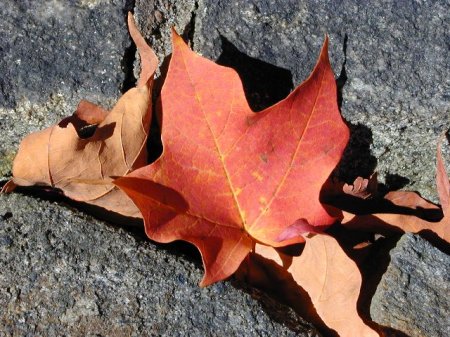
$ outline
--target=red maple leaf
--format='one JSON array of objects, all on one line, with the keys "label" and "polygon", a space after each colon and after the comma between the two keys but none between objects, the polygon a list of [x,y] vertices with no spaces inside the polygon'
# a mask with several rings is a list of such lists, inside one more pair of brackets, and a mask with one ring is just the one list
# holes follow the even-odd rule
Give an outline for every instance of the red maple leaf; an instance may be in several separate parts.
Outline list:
[{"label": "red maple leaf", "polygon": [[239,76],[234,70],[220,66],[192,52],[177,34],[173,32],[173,53],[166,80],[161,94],[163,154],[156,162],[114,182],[128,194],[140,209],[144,218],[146,233],[152,239],[159,242],[183,240],[193,243],[200,250],[205,268],[202,286],[221,280],[234,273],[256,242],[276,247],[304,241],[301,234],[313,227],[330,225],[335,221],[319,200],[321,188],[340,159],[349,137],[349,131],[342,119],[337,104],[335,78],[328,59],[328,38],[324,43],[317,63],[309,78],[283,100],[259,113],[255,113],[249,108]]}]

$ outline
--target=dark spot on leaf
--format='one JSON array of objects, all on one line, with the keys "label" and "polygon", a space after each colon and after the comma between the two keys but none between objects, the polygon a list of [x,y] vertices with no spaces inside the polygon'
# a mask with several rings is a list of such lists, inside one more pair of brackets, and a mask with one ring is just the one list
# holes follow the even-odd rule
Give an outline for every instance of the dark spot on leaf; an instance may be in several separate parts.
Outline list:
[{"label": "dark spot on leaf", "polygon": [[95,125],[87,125],[83,127],[82,127],[78,130],[77,131],[78,136],[83,139],[89,138],[92,137],[96,130],[97,129],[97,125],[93,124]]}]

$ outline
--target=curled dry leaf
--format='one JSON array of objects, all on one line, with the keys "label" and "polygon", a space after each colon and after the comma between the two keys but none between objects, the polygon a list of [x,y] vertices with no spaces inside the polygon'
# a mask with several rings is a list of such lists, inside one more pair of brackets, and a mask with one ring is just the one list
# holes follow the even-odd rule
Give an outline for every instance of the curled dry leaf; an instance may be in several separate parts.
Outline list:
[{"label": "curled dry leaf", "polygon": [[349,137],[349,131],[342,119],[337,104],[335,78],[328,59],[328,38],[324,44],[317,63],[309,78],[285,99],[259,113],[254,113],[247,103],[241,81],[234,70],[220,66],[192,52],[179,36],[173,32],[173,53],[161,96],[163,154],[156,162],[117,180],[116,184],[132,198],[143,214],[147,236],[158,242],[183,240],[193,243],[200,250],[205,268],[205,275],[200,285],[204,286],[223,279],[234,273],[251,249],[254,240],[274,246],[282,246],[305,240],[301,236],[304,226],[289,228],[300,221],[311,226],[331,225],[335,220],[319,200],[320,190],[340,159]]},{"label": "curled dry leaf", "polygon": [[344,193],[363,199],[367,199],[371,197],[376,193],[378,184],[377,175],[375,172],[369,179],[358,177],[355,179],[352,185],[348,184],[344,184],[343,189],[342,187]]},{"label": "curled dry leaf", "polygon": [[[403,211],[384,213],[375,211],[371,214],[355,214],[343,211],[342,225],[348,228],[371,231],[386,234],[397,231],[404,232],[412,232],[416,233],[424,231],[426,232],[431,231],[447,242],[450,242],[450,206],[449,201],[450,189],[449,178],[444,165],[441,152],[441,138],[438,142],[437,149],[436,185],[441,204],[443,214],[443,218],[439,221],[429,221],[417,216],[417,211],[422,214],[426,211],[434,211],[439,210],[438,206],[424,199],[414,192],[408,192],[400,191],[388,193],[384,198]],[[415,212],[404,212],[410,210]]]},{"label": "curled dry leaf", "polygon": [[[296,307],[307,305],[309,299],[320,320],[309,314],[312,310],[306,308],[302,310],[305,315],[318,326],[326,331],[333,330],[340,336],[376,337],[380,335],[366,324],[359,315],[357,309],[357,303],[360,293],[362,278],[356,263],[348,257],[337,241],[331,236],[324,234],[319,234],[306,239],[305,246],[300,256],[289,256],[269,247],[258,244],[256,245],[254,254],[265,259],[259,259],[259,261],[271,260],[286,271],[290,275],[281,282],[272,282],[270,277],[265,279],[264,273],[251,271],[252,265],[248,266],[246,275],[241,275],[250,282],[266,288],[275,288],[281,285],[288,289],[282,291],[288,295],[286,300]],[[266,263],[261,269],[269,273],[270,264]],[[297,287],[307,292],[307,296],[301,296],[301,291],[294,289]],[[291,294],[299,294],[298,298],[293,298]],[[293,280],[286,283],[287,278]]]},{"label": "curled dry leaf", "polygon": [[351,196],[357,198],[363,199],[367,199],[371,198],[376,194],[378,185],[377,173],[373,173],[369,178],[357,177],[352,184],[345,183],[330,177],[325,184],[322,189],[322,198],[325,200],[331,200],[345,196]]},{"label": "curled dry leaf", "polygon": [[[125,93],[110,112],[106,111],[90,102],[82,101],[74,115],[42,131],[31,134],[22,141],[13,165],[13,178],[4,190],[9,191],[13,185],[27,186],[34,185],[47,185],[60,189],[69,198],[102,207],[127,216],[140,217],[140,212],[129,198],[112,183],[112,177],[122,176],[147,164],[146,142],[151,119],[151,93],[154,72],[157,66],[157,58],[140,34],[136,27],[131,15],[128,16],[129,31],[141,55],[142,69],[138,85]],[[88,135],[82,133],[87,129]]]}]

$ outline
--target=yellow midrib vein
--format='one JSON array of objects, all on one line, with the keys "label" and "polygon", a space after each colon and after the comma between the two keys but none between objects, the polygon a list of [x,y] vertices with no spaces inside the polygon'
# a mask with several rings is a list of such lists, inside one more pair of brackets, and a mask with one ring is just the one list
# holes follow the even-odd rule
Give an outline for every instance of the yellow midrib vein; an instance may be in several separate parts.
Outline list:
[{"label": "yellow midrib vein", "polygon": [[[226,178],[227,183],[229,187],[237,210],[243,227],[244,229],[246,221],[241,208],[237,199],[237,196],[231,182],[230,175],[225,165],[224,157],[221,151],[218,143],[207,117],[202,105],[200,99],[197,94],[197,89],[195,86],[187,66],[185,56],[181,49],[182,60],[191,84],[194,89],[195,94],[195,98],[198,104],[206,122],[206,124],[212,136],[214,144]],[[234,93],[234,86],[233,91]]]}]

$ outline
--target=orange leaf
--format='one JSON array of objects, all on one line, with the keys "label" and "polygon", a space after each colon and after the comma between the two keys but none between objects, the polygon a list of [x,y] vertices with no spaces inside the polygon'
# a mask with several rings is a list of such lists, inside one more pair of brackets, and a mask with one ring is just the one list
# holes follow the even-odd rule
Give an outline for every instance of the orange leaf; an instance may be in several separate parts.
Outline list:
[{"label": "orange leaf", "polygon": [[[109,113],[90,102],[82,101],[74,115],[42,131],[31,134],[22,141],[13,165],[13,178],[5,190],[9,190],[12,184],[24,186],[37,185],[49,185],[62,190],[65,195],[72,199],[99,206],[127,216],[140,217],[140,212],[126,195],[113,184],[111,177],[122,176],[146,164],[146,141],[151,119],[151,89],[153,81],[153,74],[157,66],[157,58],[138,31],[130,14],[128,20],[130,33],[138,48],[142,59],[142,71],[138,86],[129,90],[118,101],[114,108]],[[84,138],[83,131],[90,128],[93,133]]]},{"label": "orange leaf", "polygon": [[[179,239],[194,243],[201,252],[206,272],[201,284],[206,285],[225,278],[234,272],[251,249],[253,239],[275,247],[303,241],[301,234],[311,226],[331,225],[334,219],[319,201],[320,190],[339,160],[348,140],[349,132],[340,115],[337,104],[335,79],[328,58],[328,37],[325,41],[318,61],[310,77],[283,100],[259,113],[255,113],[249,108],[239,76],[234,70],[220,66],[192,52],[179,36],[173,32],[173,53],[165,83],[161,94],[163,155],[155,162],[115,182],[134,200],[144,216],[147,235],[155,241],[168,242]],[[170,199],[159,200],[161,186],[165,186],[184,200],[186,207],[173,206]]]},{"label": "orange leaf", "polygon": [[[297,285],[306,291],[318,315],[327,328],[335,331],[341,336],[356,336],[360,337],[377,336],[380,335],[363,322],[357,311],[357,303],[361,288],[362,278],[356,263],[348,257],[339,244],[333,237],[324,234],[320,234],[307,239],[303,251],[300,256],[290,257],[269,247],[257,244],[255,248],[255,254],[259,255],[276,263],[287,271]],[[286,264],[287,258],[291,259],[290,263]],[[314,322],[320,325],[321,322]]]}]

